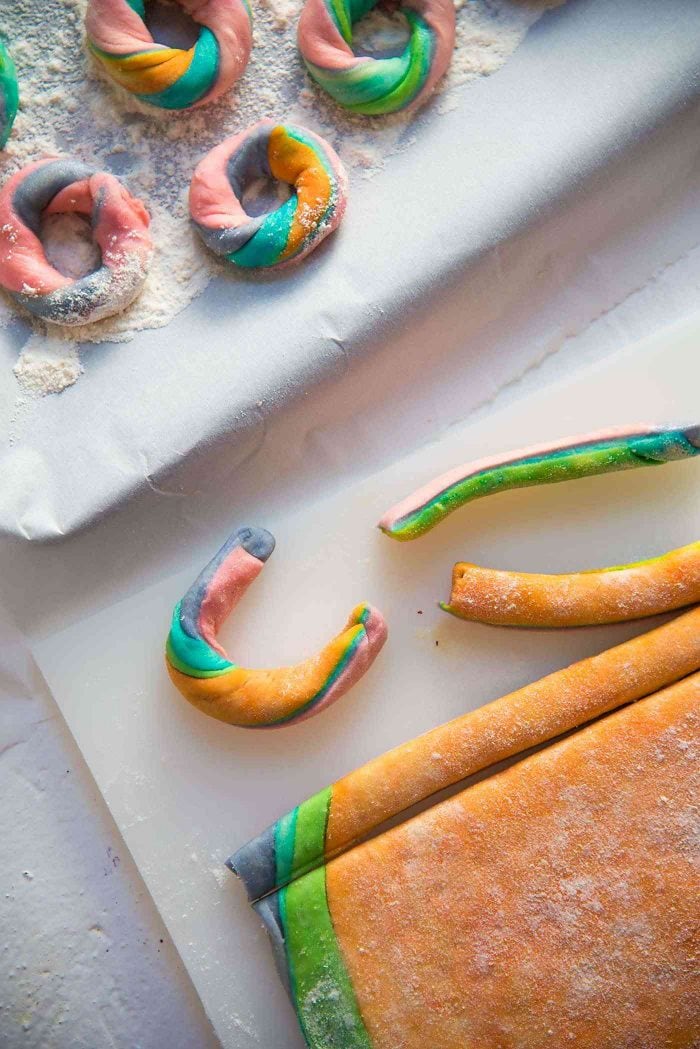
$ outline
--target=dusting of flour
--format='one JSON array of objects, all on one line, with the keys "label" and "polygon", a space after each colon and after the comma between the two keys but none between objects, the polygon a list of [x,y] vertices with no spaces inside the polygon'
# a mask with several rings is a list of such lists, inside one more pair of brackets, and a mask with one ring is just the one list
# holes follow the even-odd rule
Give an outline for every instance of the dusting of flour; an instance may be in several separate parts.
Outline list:
[{"label": "dusting of flour", "polygon": [[[254,48],[247,71],[232,93],[213,105],[187,113],[153,110],[112,84],[85,52],[83,23],[87,0],[15,0],[3,10],[3,33],[11,45],[20,80],[21,108],[6,152],[0,156],[0,183],[22,166],[46,154],[70,155],[119,176],[150,210],[156,250],[152,267],[139,298],[121,314],[80,328],[61,329],[27,318],[28,337],[14,371],[26,397],[59,392],[76,381],[82,370],[78,349],[81,344],[131,339],[139,330],[164,326],[202,292],[215,274],[222,272],[221,264],[205,249],[188,222],[187,197],[190,176],[199,159],[225,137],[263,117],[288,120],[306,125],[331,141],[348,167],[351,179],[372,177],[396,151],[409,148],[418,136],[420,122],[455,106],[462,85],[499,69],[552,0],[457,0],[457,43],[452,65],[429,111],[413,117],[400,114],[380,119],[349,115],[320,94],[305,74],[296,49],[295,31],[302,0],[260,0],[255,6]],[[70,277],[89,271],[98,262],[85,231],[63,226],[64,239],[45,230],[53,263]],[[358,46],[377,51],[400,47],[407,33],[402,15],[375,11],[363,20]],[[15,307],[4,294],[0,299],[0,327],[16,317]]]}]

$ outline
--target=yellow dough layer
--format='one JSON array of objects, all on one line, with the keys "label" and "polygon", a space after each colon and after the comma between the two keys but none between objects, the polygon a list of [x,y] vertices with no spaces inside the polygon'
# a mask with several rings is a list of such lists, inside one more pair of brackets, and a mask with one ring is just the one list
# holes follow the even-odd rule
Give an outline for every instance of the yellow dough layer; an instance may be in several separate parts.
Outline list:
[{"label": "yellow dough layer", "polygon": [[696,542],[654,558],[624,566],[568,574],[552,575],[493,570],[468,563],[458,563],[454,566],[450,601],[440,607],[460,618],[497,625],[533,627],[571,627],[627,621],[677,609],[700,601],[700,542]]}]

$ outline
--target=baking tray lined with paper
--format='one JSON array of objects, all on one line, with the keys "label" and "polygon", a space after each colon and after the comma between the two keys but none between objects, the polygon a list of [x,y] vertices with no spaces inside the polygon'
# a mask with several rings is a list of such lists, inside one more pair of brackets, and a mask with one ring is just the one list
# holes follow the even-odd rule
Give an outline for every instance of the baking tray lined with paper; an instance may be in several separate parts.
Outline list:
[{"label": "baking tray lined with paper", "polygon": [[[438,473],[472,457],[626,422],[692,422],[696,408],[698,320],[693,319],[620,353],[568,383],[557,384],[423,448],[383,471],[309,504],[280,508],[271,490],[240,504],[232,491],[227,521],[204,518],[175,575],[171,564],[116,604],[98,597],[90,608],[67,610],[68,625],[37,616],[33,648],[38,661],[166,921],[223,1044],[238,1049],[260,1045],[301,1046],[294,1017],[275,974],[271,951],[241,888],[223,866],[228,855],[305,798],[381,752],[549,672],[649,629],[651,622],[566,632],[505,631],[455,620],[438,609],[454,562],[467,557],[485,565],[549,572],[624,563],[658,554],[698,538],[698,460],[503,494],[463,508],[415,543],[394,544],[373,527],[387,506]],[[381,607],[391,631],[386,648],[362,682],[331,709],[309,722],[273,733],[254,733],[219,724],[186,704],[168,682],[162,655],[171,609],[231,526],[251,520],[271,529],[279,543],[278,551],[221,636],[253,665],[285,663],[319,647],[332,623],[363,597]],[[81,578],[83,591],[99,595],[99,566],[86,560]],[[134,541],[126,533],[115,539],[115,558]]]},{"label": "baking tray lined with paper", "polygon": [[[339,384],[359,360],[391,353],[416,369],[425,346],[440,346],[442,360],[473,355],[474,388],[487,397],[496,371],[505,382],[513,373],[513,360],[478,361],[484,337],[491,346],[507,305],[536,298],[601,243],[600,215],[607,212],[605,228],[655,205],[660,186],[673,196],[679,180],[667,165],[668,151],[659,146],[653,177],[636,155],[629,161],[640,174],[633,197],[613,169],[623,155],[636,153],[660,127],[676,124],[686,150],[694,132],[685,126],[696,103],[700,32],[693,3],[682,0],[660,6],[650,0],[625,0],[612,6],[604,0],[571,1],[540,19],[501,71],[464,89],[454,110],[422,119],[415,144],[394,156],[371,181],[356,180],[348,221],[336,240],[285,281],[233,283],[219,278],[166,328],[141,333],[129,344],[108,344],[85,351],[86,374],[61,396],[15,406],[16,385],[8,367],[0,376],[5,423],[0,529],[30,539],[55,538],[72,532],[149,485],[176,491],[188,469],[197,470],[205,449],[228,450],[230,460],[244,457],[280,410],[326,384]],[[597,221],[575,211],[592,185],[599,198]],[[21,327],[14,323],[3,334],[8,359],[13,361]],[[531,364],[540,350],[521,348],[516,368]],[[557,223],[544,237],[536,232],[557,211]],[[610,306],[608,289],[598,289],[597,309]]]}]

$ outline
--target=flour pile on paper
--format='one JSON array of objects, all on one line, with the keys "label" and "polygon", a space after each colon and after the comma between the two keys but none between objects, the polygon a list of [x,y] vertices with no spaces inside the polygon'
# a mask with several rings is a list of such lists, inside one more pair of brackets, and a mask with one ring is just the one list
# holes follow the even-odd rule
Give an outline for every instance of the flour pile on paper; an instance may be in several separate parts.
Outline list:
[{"label": "flour pile on paper", "polygon": [[[149,108],[108,81],[84,50],[83,27],[86,0],[44,0],[39,9],[35,0],[16,0],[4,11],[2,31],[10,43],[20,79],[21,107],[6,153],[0,155],[0,182],[25,164],[46,154],[70,155],[119,176],[149,208],[157,251],[141,296],[123,313],[69,332],[51,328],[50,337],[72,343],[128,340],[139,330],[164,326],[202,291],[221,267],[201,244],[188,221],[187,194],[192,171],[203,154],[228,135],[265,116],[302,124],[329,138],[354,178],[372,176],[395,151],[410,147],[421,121],[456,105],[457,90],[469,81],[497,70],[519,45],[528,29],[553,2],[540,0],[528,5],[510,0],[457,0],[457,44],[452,66],[439,90],[437,101],[415,117],[400,114],[381,119],[351,116],[326,100],[308,80],[296,50],[295,35],[301,0],[263,0],[255,6],[254,49],[245,74],[232,93],[216,104],[187,113]],[[374,12],[358,28],[357,44],[366,49],[384,50],[400,45],[406,34],[403,16]],[[27,391],[38,394],[61,390],[60,369],[37,368],[21,359],[14,372]],[[42,322],[27,320],[29,353],[38,353],[37,337],[47,334]],[[16,310],[4,296],[0,300],[0,327],[14,318]],[[69,351],[62,356],[73,363],[64,372],[73,383],[81,371],[77,355]],[[41,376],[50,370],[52,379],[42,386]],[[66,259],[54,259],[66,273]]]}]

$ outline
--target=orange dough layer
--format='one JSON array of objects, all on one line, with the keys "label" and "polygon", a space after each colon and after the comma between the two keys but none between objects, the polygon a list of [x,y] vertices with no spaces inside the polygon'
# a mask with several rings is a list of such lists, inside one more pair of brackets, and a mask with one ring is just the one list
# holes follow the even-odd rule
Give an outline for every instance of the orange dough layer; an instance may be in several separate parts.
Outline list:
[{"label": "orange dough layer", "polygon": [[327,891],[332,921],[373,1049],[672,1049],[692,1049],[700,1044],[700,841],[697,822],[700,797],[700,673],[608,717],[338,857],[327,866]]},{"label": "orange dough layer", "polygon": [[519,690],[441,726],[378,757],[334,783],[327,829],[326,854],[330,856],[412,805],[482,769],[578,726],[616,707],[648,695],[700,669],[700,609],[693,609],[664,625],[620,645],[554,673]]},{"label": "orange dough layer", "polygon": [[450,601],[442,608],[461,618],[497,625],[536,627],[570,627],[626,621],[680,608],[700,601],[700,542],[696,542],[656,558],[617,568],[558,575],[532,574],[490,569],[467,563],[459,563],[454,566]]}]

